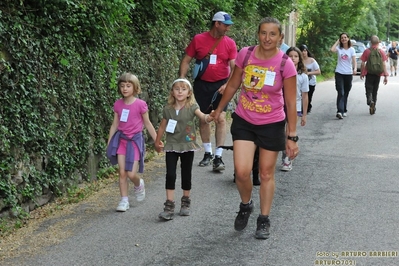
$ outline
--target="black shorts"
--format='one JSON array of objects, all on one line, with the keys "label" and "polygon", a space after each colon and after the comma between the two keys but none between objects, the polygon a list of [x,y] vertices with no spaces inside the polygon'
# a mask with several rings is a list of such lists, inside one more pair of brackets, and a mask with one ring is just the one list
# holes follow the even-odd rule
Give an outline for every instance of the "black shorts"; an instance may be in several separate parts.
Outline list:
[{"label": "black shorts", "polygon": [[[216,93],[219,88],[227,82],[227,78],[216,82],[208,82],[199,79],[194,81],[194,95],[199,106],[201,111],[206,114],[209,114],[213,110],[217,108],[222,97],[222,94]],[[223,111],[227,111],[227,104],[223,109]],[[215,99],[213,100],[214,95]]]},{"label": "black shorts", "polygon": [[231,132],[233,141],[238,140],[245,140],[254,142],[255,145],[266,150],[275,151],[280,151],[285,150],[286,137],[285,132],[285,120],[278,122],[270,124],[262,125],[254,125],[248,122],[240,117],[235,113],[232,114],[233,121],[231,127]]}]

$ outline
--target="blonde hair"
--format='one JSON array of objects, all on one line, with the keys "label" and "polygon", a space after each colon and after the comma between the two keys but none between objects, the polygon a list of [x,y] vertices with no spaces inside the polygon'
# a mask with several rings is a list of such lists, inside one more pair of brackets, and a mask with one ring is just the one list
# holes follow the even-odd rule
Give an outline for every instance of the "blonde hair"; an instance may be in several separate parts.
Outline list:
[{"label": "blonde hair", "polygon": [[119,87],[120,83],[125,82],[131,83],[133,86],[133,93],[136,97],[136,95],[141,93],[141,86],[137,76],[136,76],[129,72],[124,72],[123,74],[119,76],[117,83],[119,93],[121,93]]},{"label": "blonde hair", "polygon": [[173,89],[177,84],[179,85],[183,85],[184,87],[189,89],[189,94],[186,100],[186,102],[185,107],[189,107],[196,103],[191,84],[187,79],[177,79],[172,83],[168,98],[168,105],[170,106],[174,106],[176,102],[176,100],[174,96],[173,95]]}]

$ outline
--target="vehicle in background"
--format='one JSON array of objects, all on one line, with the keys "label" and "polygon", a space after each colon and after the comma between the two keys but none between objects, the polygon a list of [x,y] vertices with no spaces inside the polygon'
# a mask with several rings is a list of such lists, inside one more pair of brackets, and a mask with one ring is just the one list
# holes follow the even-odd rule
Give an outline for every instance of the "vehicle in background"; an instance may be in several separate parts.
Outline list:
[{"label": "vehicle in background", "polygon": [[361,42],[352,42],[352,46],[355,50],[356,54],[357,72],[358,73],[360,73],[361,69],[361,62],[360,58],[363,53],[366,49],[366,46]]}]

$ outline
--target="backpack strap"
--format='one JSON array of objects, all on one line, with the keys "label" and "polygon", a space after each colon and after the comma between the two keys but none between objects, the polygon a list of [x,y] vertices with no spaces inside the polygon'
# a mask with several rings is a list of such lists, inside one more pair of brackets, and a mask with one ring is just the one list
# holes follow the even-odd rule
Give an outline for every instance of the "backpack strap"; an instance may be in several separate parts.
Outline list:
[{"label": "backpack strap", "polygon": [[244,69],[246,65],[247,67],[247,65],[249,58],[255,47],[256,46],[250,46],[247,51],[246,55],[243,62],[243,67]]},{"label": "backpack strap", "polygon": [[[287,59],[288,59],[288,55],[284,53],[282,57],[280,68],[280,73],[282,78],[283,77],[283,73]],[[284,107],[283,107],[286,118],[286,123],[288,120],[287,111],[285,103],[285,97],[284,90],[284,86],[282,87],[282,91],[284,102]],[[283,80],[284,82],[284,79]]]},{"label": "backpack strap", "polygon": [[282,76],[285,66],[286,62],[288,58],[288,55],[284,53],[282,57],[282,59],[280,69],[281,76]]}]

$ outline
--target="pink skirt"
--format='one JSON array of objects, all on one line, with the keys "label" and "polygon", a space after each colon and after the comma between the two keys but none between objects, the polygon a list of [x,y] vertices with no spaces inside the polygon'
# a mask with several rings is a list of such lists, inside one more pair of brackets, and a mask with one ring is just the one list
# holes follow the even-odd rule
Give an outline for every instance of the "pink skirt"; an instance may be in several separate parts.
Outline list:
[{"label": "pink skirt", "polygon": [[[127,140],[121,138],[120,141],[119,146],[117,150],[117,154],[124,155],[126,155],[126,152]],[[139,161],[140,159],[140,153],[138,148],[135,142],[133,140],[132,142],[134,149],[134,161]]]}]

